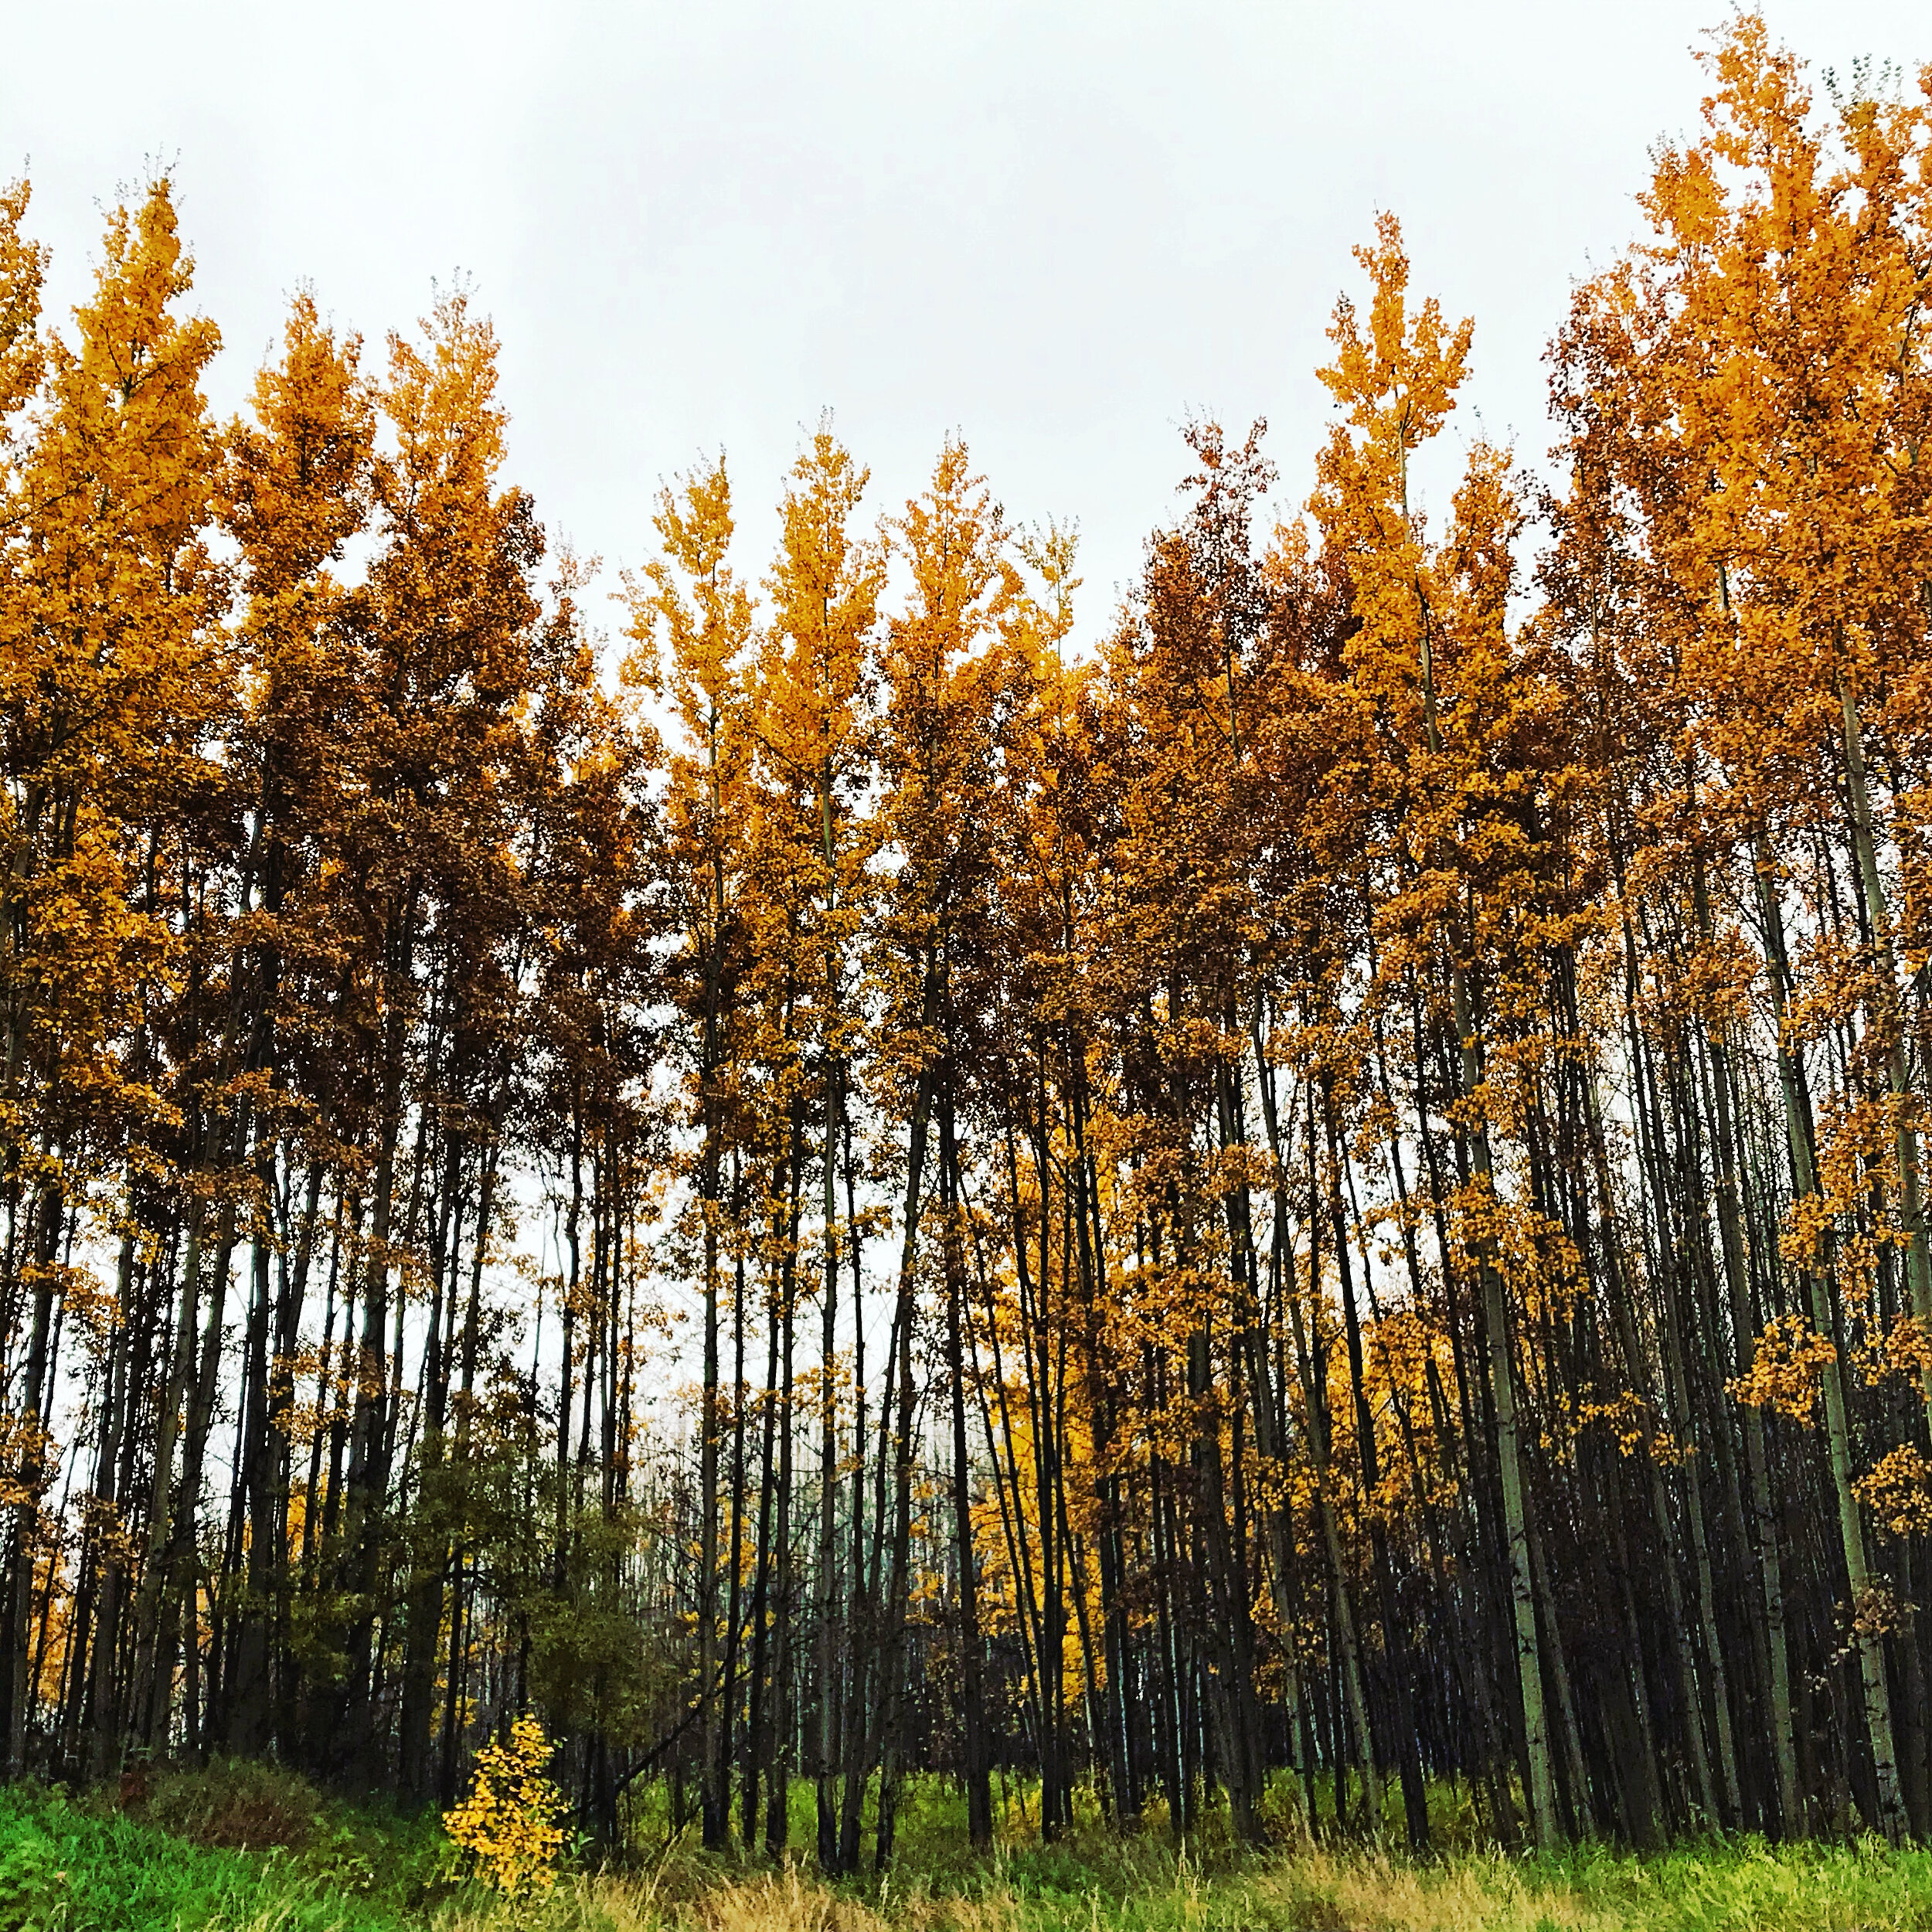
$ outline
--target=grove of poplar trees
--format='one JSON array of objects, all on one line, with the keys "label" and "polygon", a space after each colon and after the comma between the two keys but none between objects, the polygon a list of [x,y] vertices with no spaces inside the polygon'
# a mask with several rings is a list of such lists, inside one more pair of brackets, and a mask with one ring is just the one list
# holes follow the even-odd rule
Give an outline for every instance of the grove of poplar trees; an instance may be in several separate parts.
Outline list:
[{"label": "grove of poplar trees", "polygon": [[[93,1781],[151,1760],[269,1754],[335,1784],[447,1806],[488,1737],[534,1712],[587,1831],[610,1835],[648,1786],[715,1846],[883,1866],[909,1778],[955,1780],[975,1844],[1010,1828],[1430,1835],[1430,1791],[1447,1783],[1503,1846],[1733,1830],[1932,1837],[1932,1277],[1924,1173],[1932,1072],[1932,83],[1827,94],[1746,15],[1713,41],[1700,135],[1655,151],[1637,244],[1577,287],[1547,364],[1557,446],[1539,471],[1451,424],[1473,336],[1413,290],[1402,234],[1385,216],[1333,315],[1313,488],[1279,519],[1261,434],[1189,427],[1181,503],[1097,645],[1076,645],[1070,532],[1011,522],[957,439],[896,511],[825,423],[784,478],[770,560],[742,558],[722,458],[665,488],[604,647],[594,566],[552,545],[508,461],[493,333],[461,294],[375,349],[299,295],[240,418],[216,421],[202,392],[219,334],[196,311],[167,180],[111,216],[92,294],[55,326],[22,182],[0,196],[0,1750],[8,1774]],[[1446,515],[1425,518],[1417,471],[1459,468]]]}]

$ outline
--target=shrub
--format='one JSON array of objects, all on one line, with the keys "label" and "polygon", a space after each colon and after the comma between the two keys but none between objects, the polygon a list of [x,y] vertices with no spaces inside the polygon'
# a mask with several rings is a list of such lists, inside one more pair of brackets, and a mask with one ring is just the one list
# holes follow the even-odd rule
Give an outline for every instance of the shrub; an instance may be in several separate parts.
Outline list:
[{"label": "shrub", "polygon": [[0,1932],[63,1932],[68,1921],[69,1891],[66,1873],[60,1869],[56,1848],[41,1833],[29,1829],[14,1835],[0,1852]]},{"label": "shrub", "polygon": [[492,1889],[509,1897],[548,1889],[554,1880],[556,1861],[565,1843],[564,1801],[557,1787],[544,1774],[553,1750],[539,1722],[527,1716],[516,1720],[506,1741],[491,1743],[478,1753],[471,1790],[465,1801],[445,1815],[444,1827],[451,1839],[468,1855],[478,1874]]},{"label": "shrub", "polygon": [[146,1822],[191,1843],[212,1849],[260,1850],[278,1845],[299,1851],[308,1845],[317,1831],[324,1801],[315,1787],[295,1772],[270,1764],[226,1760],[196,1770],[164,1773],[154,1778],[145,1801],[127,1808],[138,1809]]}]

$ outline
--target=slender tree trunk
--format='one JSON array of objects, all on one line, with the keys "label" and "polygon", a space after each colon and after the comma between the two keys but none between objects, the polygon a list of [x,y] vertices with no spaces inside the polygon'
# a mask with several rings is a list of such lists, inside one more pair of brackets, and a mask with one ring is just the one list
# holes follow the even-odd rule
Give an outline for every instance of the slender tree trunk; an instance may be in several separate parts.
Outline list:
[{"label": "slender tree trunk", "polygon": [[962,1342],[965,1284],[951,1090],[942,1101],[940,1165],[947,1304],[947,1358],[951,1383],[952,1503],[959,1580],[959,1641],[961,1679],[961,1719],[969,1841],[976,1850],[989,1848],[993,1837],[989,1757],[985,1732],[977,1574],[965,1413],[966,1363]]},{"label": "slender tree trunk", "polygon": [[[1886,1064],[1893,1101],[1895,1147],[1899,1173],[1900,1223],[1907,1237],[1907,1265],[1913,1315],[1928,1334],[1932,1334],[1932,1247],[1929,1247],[1923,1208],[1920,1144],[1917,1124],[1917,1100],[1909,1077],[1904,1015],[1900,997],[1893,923],[1879,868],[1859,716],[1850,679],[1840,675],[1845,753],[1858,876],[1870,927],[1881,1009],[1873,1017],[1886,1036]],[[1929,1420],[1932,1420],[1932,1362],[1921,1371],[1921,1386]]]},{"label": "slender tree trunk", "polygon": [[[1503,1281],[1490,1239],[1473,1243],[1482,1291],[1483,1319],[1489,1355],[1497,1462],[1499,1473],[1522,1719],[1532,1828],[1539,1850],[1554,1851],[1561,1836],[1543,1697],[1542,1649],[1538,1629],[1518,1418],[1516,1385]],[[1481,1089],[1483,1074],[1476,1026],[1462,968],[1453,962],[1451,968],[1454,1019],[1461,1045],[1462,1083],[1465,1099],[1472,1100]],[[1488,1128],[1479,1117],[1467,1134],[1470,1159],[1477,1189],[1485,1197],[1494,1192]]]},{"label": "slender tree trunk", "polygon": [[[1883,1635],[1867,1612],[1871,1580],[1857,1498],[1853,1490],[1843,1359],[1828,1281],[1818,1268],[1803,1270],[1814,1328],[1837,1349],[1837,1358],[1824,1366],[1820,1379],[1825,1415],[1828,1461],[1835,1502],[1839,1545],[1849,1591],[1868,1740],[1873,1762],[1878,1815],[1870,1821],[1889,1842],[1900,1842],[1904,1827]],[[1804,1104],[1801,1072],[1786,1040],[1786,964],[1782,918],[1774,882],[1760,870],[1760,889],[1770,953],[1769,977],[1779,1036],[1778,1057],[1794,1190],[1801,1200],[1815,1192],[1808,1117]]]}]

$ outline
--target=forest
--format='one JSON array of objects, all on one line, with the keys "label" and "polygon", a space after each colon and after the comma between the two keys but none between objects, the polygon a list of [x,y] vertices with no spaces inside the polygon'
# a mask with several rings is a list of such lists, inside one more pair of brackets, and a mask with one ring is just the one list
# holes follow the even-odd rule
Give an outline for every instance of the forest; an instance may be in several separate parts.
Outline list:
[{"label": "forest", "polygon": [[975,1848],[1009,1827],[1429,1845],[1444,1789],[1505,1849],[1932,1835],[1932,73],[1821,83],[1746,14],[1711,41],[1697,138],[1654,149],[1625,253],[1581,277],[1548,356],[1549,450],[1495,447],[1454,414],[1476,338],[1422,290],[1428,248],[1386,215],[1334,280],[1326,441],[1283,474],[1255,426],[1187,425],[1177,505],[1117,611],[1084,612],[1073,525],[1014,520],[957,437],[896,508],[824,417],[780,484],[773,554],[733,548],[740,478],[705,458],[666,484],[614,600],[515,484],[492,327],[463,293],[376,345],[301,291],[240,417],[217,421],[203,392],[217,352],[165,175],[110,213],[91,294],[56,325],[23,179],[0,199],[0,1751],[6,1776],[99,1786],[162,1764],[263,1758],[410,1810],[454,1805],[481,1747],[533,1716],[583,1833],[608,1842],[645,1800],[715,1849],[885,1872],[912,1792],[948,1781]]}]

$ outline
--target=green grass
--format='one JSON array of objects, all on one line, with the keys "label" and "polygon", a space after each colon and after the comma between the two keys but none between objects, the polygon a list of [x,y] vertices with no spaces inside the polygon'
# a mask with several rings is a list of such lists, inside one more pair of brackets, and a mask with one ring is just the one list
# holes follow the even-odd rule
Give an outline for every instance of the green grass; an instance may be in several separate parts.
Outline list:
[{"label": "green grass", "polygon": [[[641,1793],[630,1821],[631,1855],[609,1871],[568,1872],[545,1900],[509,1906],[460,1880],[435,1821],[342,1805],[288,1774],[253,1766],[156,1777],[151,1788],[75,1800],[34,1785],[0,1791],[0,1932],[1932,1932],[1932,1852],[1891,1852],[1872,1843],[1771,1849],[1753,1840],[1710,1842],[1647,1859],[1588,1847],[1559,1858],[1509,1860],[1464,1843],[1427,1863],[1334,1844],[1240,1858],[1209,1819],[1199,1849],[1178,1855],[1157,1829],[1122,1839],[1087,1811],[1063,1842],[1042,1847],[1031,1832],[1032,1793],[1009,1787],[1001,1809],[1002,1843],[990,1858],[967,1852],[958,1793],[936,1779],[907,1787],[893,1872],[827,1886],[808,1867],[815,1832],[810,1787],[792,1792],[793,1865],[775,1872],[753,1860],[709,1858],[695,1849],[692,1830],[673,1835],[664,1791]],[[1438,1805],[1445,1842],[1454,1844],[1469,1827],[1449,1793]]]},{"label": "green grass", "polygon": [[[239,1777],[216,1774],[158,1780],[150,1800],[130,1810],[27,1784],[0,1791],[0,1932],[417,1932],[438,1890],[442,1856],[434,1828],[359,1815],[320,1799],[297,1780],[250,1767]],[[249,1845],[250,1822],[265,1827]]]}]

